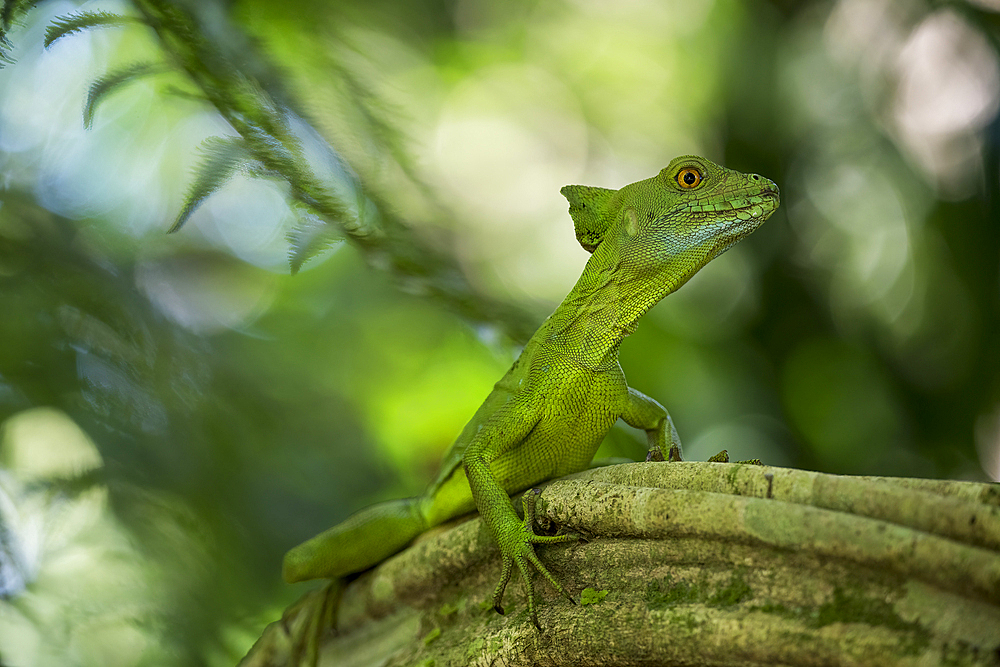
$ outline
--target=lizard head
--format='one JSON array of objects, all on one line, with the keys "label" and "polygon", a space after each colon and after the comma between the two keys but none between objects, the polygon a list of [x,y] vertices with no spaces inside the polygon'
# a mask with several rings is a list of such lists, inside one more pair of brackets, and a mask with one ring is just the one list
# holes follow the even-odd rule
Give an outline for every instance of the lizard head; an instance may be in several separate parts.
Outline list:
[{"label": "lizard head", "polygon": [[566,186],[561,191],[568,200],[578,239],[583,247],[595,255],[592,262],[600,266],[613,267],[619,279],[655,279],[660,276],[669,281],[668,292],[680,287],[703,266],[761,225],[779,206],[779,190],[773,182],[756,174],[744,174],[725,168],[699,156],[680,156],[671,161],[657,176],[614,190],[584,186]]}]

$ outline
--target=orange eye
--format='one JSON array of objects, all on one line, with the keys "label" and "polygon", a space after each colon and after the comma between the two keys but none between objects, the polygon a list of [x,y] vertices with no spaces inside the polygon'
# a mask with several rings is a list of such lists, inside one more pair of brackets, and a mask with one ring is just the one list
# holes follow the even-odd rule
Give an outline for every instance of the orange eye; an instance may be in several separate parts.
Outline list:
[{"label": "orange eye", "polygon": [[703,178],[701,171],[693,167],[685,167],[680,170],[676,177],[676,181],[681,188],[690,189],[697,187],[702,182]]}]

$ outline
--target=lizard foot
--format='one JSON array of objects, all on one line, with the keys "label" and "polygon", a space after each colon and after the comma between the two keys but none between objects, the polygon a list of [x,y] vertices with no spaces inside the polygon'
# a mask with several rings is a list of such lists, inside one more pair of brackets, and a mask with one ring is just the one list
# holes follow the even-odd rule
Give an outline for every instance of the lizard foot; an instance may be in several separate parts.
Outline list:
[{"label": "lizard foot", "polygon": [[516,564],[526,588],[529,613],[533,624],[541,631],[534,599],[534,589],[528,564],[530,563],[547,579],[554,589],[575,605],[575,600],[544,566],[535,554],[533,545],[570,542],[580,538],[574,534],[568,534],[552,536],[540,536],[533,532],[535,501],[541,490],[536,488],[524,494],[522,498],[525,519],[497,538],[501,550],[502,566],[500,581],[494,591],[492,599],[494,610],[503,616],[502,597]]},{"label": "lizard foot", "polygon": [[315,667],[318,663],[319,650],[324,636],[329,630],[335,632],[336,618],[344,582],[340,578],[331,581],[321,588],[309,592],[285,611],[282,616],[281,623],[291,642],[291,658],[289,664]]},{"label": "lizard foot", "polygon": [[[728,450],[722,450],[717,454],[708,459],[708,462],[715,462],[726,463],[730,462]],[[735,461],[732,463],[755,465],[763,466],[764,465],[759,458]]]}]

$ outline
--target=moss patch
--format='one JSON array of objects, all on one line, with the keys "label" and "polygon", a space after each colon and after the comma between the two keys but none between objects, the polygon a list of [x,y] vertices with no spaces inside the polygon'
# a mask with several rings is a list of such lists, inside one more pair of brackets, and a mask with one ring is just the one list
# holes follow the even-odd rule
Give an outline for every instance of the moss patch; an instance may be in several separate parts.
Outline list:
[{"label": "moss patch", "polygon": [[654,581],[647,586],[646,599],[650,608],[667,608],[682,604],[689,604],[696,603],[707,597],[704,593],[701,582],[690,583],[683,581],[674,584],[671,577],[663,581]]},{"label": "moss patch", "polygon": [[703,579],[693,583],[684,581],[674,583],[671,578],[661,581],[654,581],[647,586],[646,597],[647,604],[652,608],[669,608],[677,605],[701,603],[713,607],[728,607],[736,605],[753,597],[753,590],[746,581],[742,570],[735,570],[731,573],[730,580],[721,588],[713,588]]},{"label": "moss patch", "polygon": [[884,601],[852,596],[839,587],[834,590],[832,599],[820,607],[815,623],[816,628],[837,622],[854,623],[862,623],[873,626],[881,626],[900,631],[923,633],[923,629],[919,624],[905,621],[896,613],[892,605]]},{"label": "moss patch", "polygon": [[487,645],[485,640],[482,636],[477,636],[472,638],[466,648],[465,657],[470,662],[474,661],[481,657],[487,649]]},{"label": "moss patch", "polygon": [[733,606],[753,597],[753,591],[741,574],[743,573],[733,572],[729,581],[723,588],[719,590],[710,597],[708,603],[713,606],[726,607]]},{"label": "moss patch", "polygon": [[874,627],[882,627],[905,633],[910,637],[910,641],[902,647],[908,654],[917,654],[925,650],[930,642],[930,636],[920,624],[903,620],[896,612],[891,604],[882,600],[852,595],[840,587],[834,589],[832,598],[817,609],[796,607],[790,608],[780,604],[770,603],[754,607],[755,610],[779,615],[783,617],[798,620],[813,628],[818,628],[835,623],[859,623]]}]

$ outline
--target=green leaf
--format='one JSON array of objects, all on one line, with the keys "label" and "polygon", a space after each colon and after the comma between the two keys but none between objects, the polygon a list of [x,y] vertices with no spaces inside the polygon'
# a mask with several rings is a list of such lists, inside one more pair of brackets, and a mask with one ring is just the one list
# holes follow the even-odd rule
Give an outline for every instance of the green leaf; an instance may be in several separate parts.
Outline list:
[{"label": "green leaf", "polygon": [[442,632],[441,627],[435,627],[423,637],[423,642],[425,646],[428,646],[441,636]]},{"label": "green leaf", "polygon": [[92,83],[84,109],[84,119],[85,125],[89,130],[92,126],[97,104],[104,99],[107,95],[123,86],[140,78],[165,71],[165,65],[157,63],[135,63],[122,69],[104,76]]},{"label": "green leaf", "polygon": [[105,11],[86,11],[69,15],[55,19],[47,28],[44,44],[45,49],[49,47],[56,41],[66,36],[85,30],[107,27],[120,27],[139,20]]},{"label": "green leaf", "polygon": [[588,587],[581,592],[580,599],[580,605],[588,605],[597,604],[603,601],[608,594],[608,590],[598,590]]},{"label": "green leaf", "polygon": [[185,204],[177,219],[167,233],[172,233],[179,230],[203,201],[229,181],[237,171],[253,174],[261,173],[262,167],[255,158],[252,149],[242,137],[231,136],[227,137],[209,137],[202,142],[200,149],[205,156],[195,171],[195,178],[186,198]]},{"label": "green leaf", "polygon": [[290,245],[289,252],[289,262],[292,274],[297,273],[305,262],[343,241],[343,237],[335,226],[314,215],[298,207],[296,211],[299,221],[287,236]]}]

